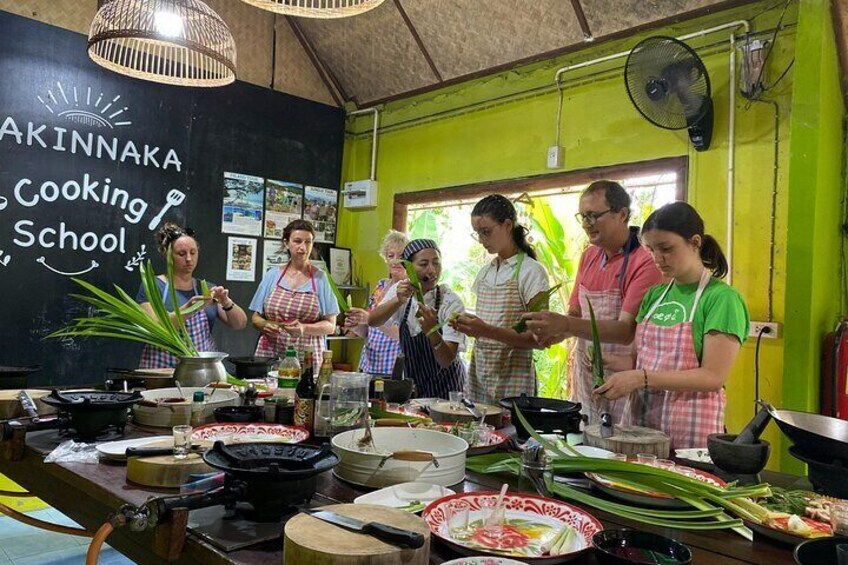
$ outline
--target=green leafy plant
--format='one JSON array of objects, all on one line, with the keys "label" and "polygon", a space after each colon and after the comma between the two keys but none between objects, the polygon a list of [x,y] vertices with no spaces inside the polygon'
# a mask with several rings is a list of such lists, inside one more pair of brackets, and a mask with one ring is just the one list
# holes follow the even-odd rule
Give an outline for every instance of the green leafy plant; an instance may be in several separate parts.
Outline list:
[{"label": "green leafy plant", "polygon": [[601,347],[598,329],[593,307],[587,297],[587,302],[590,315],[590,319],[592,339],[592,346],[591,353],[593,380],[593,386],[596,388],[604,384],[604,371]]},{"label": "green leafy plant", "polygon": [[[531,300],[528,306],[528,312],[538,312],[550,309],[550,297],[563,285],[560,283],[539,294]],[[519,333],[524,333],[527,329],[526,320],[522,319],[511,327],[512,329]]]},{"label": "green leafy plant", "polygon": [[439,331],[442,327],[449,323],[455,321],[459,317],[460,313],[459,312],[455,312],[450,314],[446,319],[434,326],[425,334],[429,336],[434,333]]},{"label": "green leafy plant", "polygon": [[328,273],[325,273],[329,285],[336,299],[342,314],[346,314],[350,309],[350,305],[348,300],[343,295],[333,279]]},{"label": "green leafy plant", "polygon": [[423,287],[413,264],[409,261],[404,260],[402,263],[403,264],[408,278],[415,290],[415,294],[416,298],[420,304],[424,304],[424,298]]}]

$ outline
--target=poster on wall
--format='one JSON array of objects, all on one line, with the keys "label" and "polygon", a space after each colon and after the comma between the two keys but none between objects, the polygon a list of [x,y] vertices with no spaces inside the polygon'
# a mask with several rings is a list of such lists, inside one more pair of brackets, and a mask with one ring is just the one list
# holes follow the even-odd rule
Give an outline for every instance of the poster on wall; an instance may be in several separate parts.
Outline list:
[{"label": "poster on wall", "polygon": [[352,263],[351,250],[346,248],[330,247],[329,252],[330,273],[334,281],[338,285],[352,285]]},{"label": "poster on wall", "polygon": [[260,236],[262,232],[262,227],[264,192],[264,178],[231,172],[224,172],[224,183],[222,233],[228,233],[244,235]]},{"label": "poster on wall", "polygon": [[289,262],[289,256],[281,239],[272,239],[274,240],[265,239],[263,242],[263,274],[272,268],[279,267],[283,267]]},{"label": "poster on wall", "polygon": [[311,222],[316,231],[315,242],[335,244],[337,216],[338,191],[329,189],[311,186],[305,186],[303,218]]},{"label": "poster on wall", "polygon": [[285,226],[294,220],[301,218],[303,202],[303,186],[298,184],[276,180],[266,179],[265,184],[265,209],[264,238],[281,238]]},{"label": "poster on wall", "polygon": [[251,238],[233,237],[228,237],[228,244],[227,273],[225,278],[229,281],[234,281],[255,282],[255,277],[256,255],[257,240]]}]

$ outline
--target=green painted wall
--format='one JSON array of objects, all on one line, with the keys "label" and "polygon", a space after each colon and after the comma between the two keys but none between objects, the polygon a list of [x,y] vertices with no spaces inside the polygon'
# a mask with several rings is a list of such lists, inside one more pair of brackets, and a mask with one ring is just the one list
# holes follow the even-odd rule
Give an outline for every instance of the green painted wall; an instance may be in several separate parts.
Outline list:
[{"label": "green painted wall", "polygon": [[[367,279],[373,282],[385,272],[377,250],[383,234],[391,227],[394,194],[546,174],[545,151],[554,141],[557,96],[551,85],[558,67],[630,49],[645,34],[429,93],[390,103],[382,109],[377,176],[381,189],[376,210],[341,212],[339,244],[351,248]],[[816,71],[798,72],[809,64],[800,60],[781,83],[767,94],[779,110],[779,143],[774,276],[773,319],[784,323],[784,304],[809,311],[805,321],[786,323],[786,339],[764,341],[760,356],[760,396],[777,404],[785,403],[790,395],[784,388],[784,363],[797,368],[785,383],[811,390],[817,364],[818,336],[834,319],[833,288],[812,290],[812,279],[804,287],[801,275],[787,295],[787,232],[807,266],[807,272],[831,263],[838,233],[829,234],[826,246],[816,245],[811,252],[812,217],[834,226],[837,220],[840,162],[838,133],[841,114],[831,29],[829,42],[823,24],[828,10],[817,1],[801,1],[801,13],[811,51],[823,55]],[[648,123],[631,105],[623,84],[622,59],[586,69],[566,78],[561,143],[566,149],[563,171],[682,155],[689,155],[688,200],[703,213],[708,230],[724,245],[726,231],[728,84],[727,31],[689,42],[704,59],[710,71],[716,107],[714,141],[710,150],[701,154],[690,149],[685,133],[665,131]],[[771,104],[751,103],[736,95],[736,180],[733,284],[743,293],[755,321],[767,318],[772,184],[774,169],[775,110]],[[727,428],[738,433],[754,412],[754,344],[749,340],[742,350],[728,384]],[[762,11],[775,3],[763,2],[653,32],[676,36],[731,21],[753,18],[753,31],[772,30],[781,10]],[[370,166],[370,116],[350,122],[345,151],[344,180],[367,179]],[[790,6],[766,75],[773,81],[792,60],[803,30],[796,28],[798,4]],[[832,135],[812,125],[807,126],[806,142],[796,140],[796,111],[809,111],[818,120],[824,104],[834,107],[828,120]],[[817,190],[827,185],[829,192],[809,202],[810,178],[817,178]],[[783,440],[774,425],[765,434],[780,454]],[[796,164],[796,143],[806,144],[804,164]],[[794,97],[808,99],[809,110],[796,110]],[[796,74],[814,82],[803,88],[795,82]],[[782,457],[772,457],[771,466],[776,468]],[[806,219],[796,218],[795,205]],[[824,144],[830,148],[827,155],[820,153]]]},{"label": "green painted wall", "polygon": [[[819,395],[820,345],[824,335],[834,326],[840,307],[840,205],[843,188],[843,126],[845,114],[839,83],[839,68],[829,2],[820,0],[801,0],[795,58],[789,173],[790,180],[786,286],[788,297],[786,315],[783,406],[789,409],[817,411]],[[783,468],[799,471],[802,467],[796,459],[784,454]]]}]

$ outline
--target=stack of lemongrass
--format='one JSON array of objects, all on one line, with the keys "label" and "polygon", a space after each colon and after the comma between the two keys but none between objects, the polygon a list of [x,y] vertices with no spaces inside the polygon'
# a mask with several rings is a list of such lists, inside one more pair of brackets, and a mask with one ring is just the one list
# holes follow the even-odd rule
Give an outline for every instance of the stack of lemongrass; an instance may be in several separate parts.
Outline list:
[{"label": "stack of lemongrass", "polygon": [[[731,485],[720,487],[663,469],[628,462],[579,456],[576,451],[567,446],[562,449],[539,436],[526,421],[519,409],[515,409],[519,419],[532,437],[548,451],[555,472],[572,473],[599,473],[615,482],[641,491],[662,493],[675,498],[691,506],[693,510],[657,510],[613,502],[553,481],[547,481],[546,485],[551,492],[562,498],[590,506],[637,522],[664,527],[694,530],[708,530],[729,528],[751,541],[752,532],[743,525],[742,519],[761,524],[769,512],[751,499],[769,496],[771,488],[766,484],[743,487]],[[469,458],[466,467],[481,473],[505,472],[518,475],[520,467],[520,456],[508,453],[495,453]]]}]

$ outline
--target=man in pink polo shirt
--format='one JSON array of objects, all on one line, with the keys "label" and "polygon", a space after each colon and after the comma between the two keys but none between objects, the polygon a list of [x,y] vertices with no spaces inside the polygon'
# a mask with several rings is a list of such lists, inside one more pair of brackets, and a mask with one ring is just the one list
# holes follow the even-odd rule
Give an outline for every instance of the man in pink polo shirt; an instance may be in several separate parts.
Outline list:
[{"label": "man in pink polo shirt", "polygon": [[528,328],[541,346],[546,347],[572,336],[577,337],[576,351],[571,366],[569,388],[571,400],[582,403],[582,413],[588,415],[590,423],[597,423],[602,412],[610,412],[616,425],[621,422],[625,398],[610,407],[600,405],[604,401],[592,396],[594,381],[591,369],[584,361],[591,338],[588,303],[592,304],[602,342],[602,353],[608,360],[612,356],[630,354],[636,326],[635,319],[643,297],[649,288],[662,282],[662,274],[657,268],[649,252],[640,245],[639,228],[628,226],[631,198],[617,182],[603,180],[592,183],[581,195],[577,217],[588,236],[590,245],[582,254],[573,290],[570,298],[567,316],[551,312],[525,314]]}]

